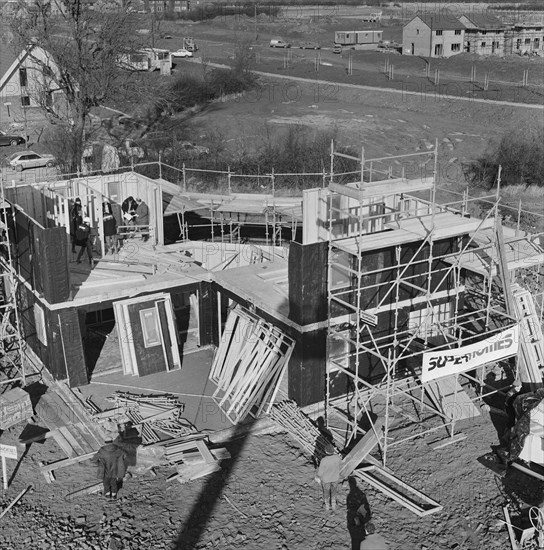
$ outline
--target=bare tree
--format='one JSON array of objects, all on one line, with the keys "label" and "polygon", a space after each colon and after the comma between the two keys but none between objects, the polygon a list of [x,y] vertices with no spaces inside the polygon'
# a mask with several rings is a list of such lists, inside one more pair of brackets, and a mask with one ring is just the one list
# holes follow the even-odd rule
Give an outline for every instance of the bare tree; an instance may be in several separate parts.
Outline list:
[{"label": "bare tree", "polygon": [[[89,123],[89,115],[92,108],[118,98],[132,87],[134,74],[120,69],[119,60],[137,50],[141,45],[134,27],[133,17],[118,5],[101,3],[100,10],[91,8],[90,3],[85,0],[37,0],[30,9],[22,5],[18,15],[12,22],[11,29],[14,36],[14,46],[20,51],[27,50],[42,77],[33,79],[32,88],[33,97],[50,119],[63,126],[64,131],[59,133],[71,142],[67,148],[71,153],[70,172],[81,169],[81,159],[85,144],[85,133]],[[61,92],[61,105],[51,102],[51,92]]]}]

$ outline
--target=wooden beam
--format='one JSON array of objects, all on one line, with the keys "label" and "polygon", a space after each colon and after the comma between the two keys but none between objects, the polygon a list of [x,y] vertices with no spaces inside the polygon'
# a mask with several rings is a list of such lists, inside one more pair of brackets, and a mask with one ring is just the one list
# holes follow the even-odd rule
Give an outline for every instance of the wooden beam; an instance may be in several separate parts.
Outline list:
[{"label": "wooden beam", "polygon": [[[392,474],[383,469],[378,467],[364,470],[358,469],[353,474],[365,481],[391,498],[417,515],[422,517],[442,510],[443,506],[423,493],[415,489]],[[424,507],[419,504],[412,498],[408,495],[410,494],[429,505],[429,508]],[[390,483],[381,479],[374,475],[374,472],[378,472],[387,479]],[[397,491],[392,485],[396,485],[405,492]]]},{"label": "wooden beam", "polygon": [[373,426],[344,458],[342,461],[340,473],[342,479],[346,479],[378,444],[379,441],[375,434],[378,433],[381,439],[381,431],[384,424],[384,418],[379,417]]},{"label": "wooden beam", "polygon": [[510,542],[512,549],[513,550],[519,550],[514,531],[511,522],[509,511],[507,506],[503,506],[503,512],[505,517],[505,521],[509,535]]},{"label": "wooden beam", "polygon": [[40,466],[40,470],[42,474],[61,468],[85,461],[92,458],[97,452],[93,452],[74,457],[61,460],[51,463]]},{"label": "wooden beam", "polygon": [[442,440],[437,443],[438,444],[431,445],[432,450],[437,450],[450,445],[466,439],[466,434],[460,433],[453,437]]},{"label": "wooden beam", "polygon": [[94,493],[98,492],[103,488],[103,484],[102,482],[98,482],[98,483],[92,485],[75,491],[64,496],[65,500],[67,500],[71,497]]},{"label": "wooden beam", "polygon": [[25,495],[32,487],[32,485],[29,485],[29,486],[19,493],[15,499],[4,509],[0,515],[0,519]]}]

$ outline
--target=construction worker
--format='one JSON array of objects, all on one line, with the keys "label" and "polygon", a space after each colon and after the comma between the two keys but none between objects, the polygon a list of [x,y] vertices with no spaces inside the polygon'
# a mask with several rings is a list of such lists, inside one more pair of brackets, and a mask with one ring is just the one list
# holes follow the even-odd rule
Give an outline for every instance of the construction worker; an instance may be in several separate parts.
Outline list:
[{"label": "construction worker", "polygon": [[336,495],[338,486],[340,482],[340,476],[341,458],[333,445],[329,442],[324,447],[325,456],[321,459],[315,480],[322,484],[323,500],[325,509],[334,511],[336,508]]},{"label": "construction worker", "polygon": [[371,522],[368,522],[365,528],[366,535],[360,546],[360,550],[389,550],[385,539],[381,535],[376,533],[375,525]]},{"label": "construction worker", "polygon": [[90,228],[91,219],[88,217],[84,217],[82,221],[76,229],[75,234],[75,245],[80,247],[80,249],[76,260],[78,264],[81,263],[81,258],[84,252],[86,251],[91,269],[94,267],[92,252],[91,227]]},{"label": "construction worker", "polygon": [[98,463],[98,477],[103,481],[103,493],[107,498],[116,499],[120,483],[126,474],[126,463],[127,453],[111,439],[106,440],[106,444],[100,448],[92,460]]}]

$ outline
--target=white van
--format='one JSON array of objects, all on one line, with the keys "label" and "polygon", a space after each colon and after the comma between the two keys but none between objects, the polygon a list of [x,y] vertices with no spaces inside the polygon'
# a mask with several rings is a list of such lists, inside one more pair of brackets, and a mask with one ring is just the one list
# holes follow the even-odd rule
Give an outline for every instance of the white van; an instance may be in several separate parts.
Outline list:
[{"label": "white van", "polygon": [[285,40],[277,39],[272,39],[270,42],[270,47],[273,48],[290,48],[291,44],[284,41]]}]

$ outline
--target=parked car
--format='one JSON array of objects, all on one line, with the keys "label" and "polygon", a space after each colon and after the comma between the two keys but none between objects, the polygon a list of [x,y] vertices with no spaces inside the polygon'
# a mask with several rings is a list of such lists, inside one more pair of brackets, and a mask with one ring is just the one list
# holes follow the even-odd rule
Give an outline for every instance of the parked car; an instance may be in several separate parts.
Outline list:
[{"label": "parked car", "polygon": [[270,42],[270,47],[273,48],[290,48],[291,44],[280,39],[272,39]]},{"label": "parked car", "polygon": [[56,164],[56,160],[54,156],[50,154],[38,154],[32,151],[26,151],[24,152],[16,153],[10,156],[7,163],[14,169],[20,172],[24,169],[42,167],[51,167]]},{"label": "parked car", "polygon": [[183,141],[180,145],[181,150],[193,156],[199,156],[209,154],[210,150],[206,147],[202,146],[187,141]]},{"label": "parked car", "polygon": [[18,135],[8,134],[0,130],[0,146],[14,146],[24,144],[27,142],[22,136]]},{"label": "parked car", "polygon": [[299,45],[300,50],[301,49],[319,49],[321,48],[320,45],[314,42],[304,42]]},{"label": "parked car", "polygon": [[341,54],[343,50],[341,45],[335,45],[333,48],[332,52],[335,54]]},{"label": "parked car", "polygon": [[181,48],[176,51],[172,52],[172,57],[183,57],[181,58],[189,57],[193,57],[193,52],[185,48]]}]

